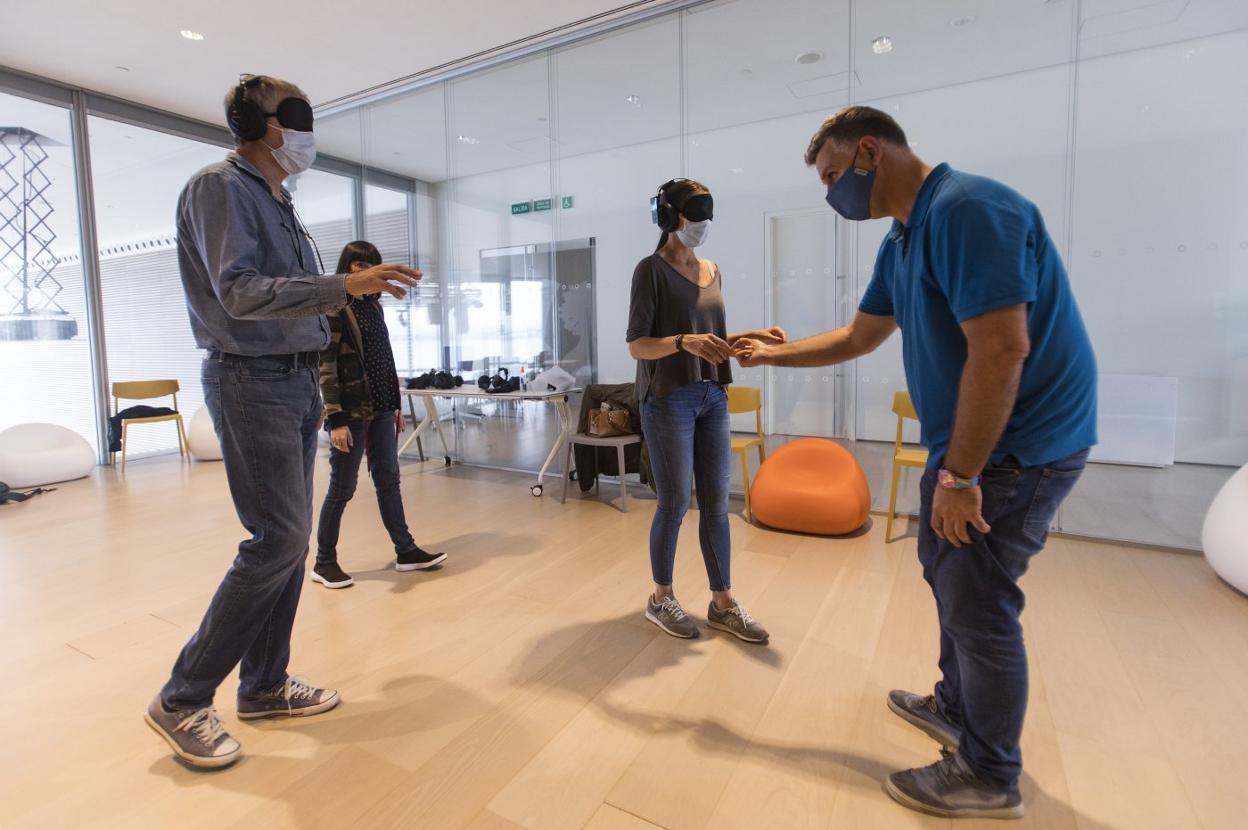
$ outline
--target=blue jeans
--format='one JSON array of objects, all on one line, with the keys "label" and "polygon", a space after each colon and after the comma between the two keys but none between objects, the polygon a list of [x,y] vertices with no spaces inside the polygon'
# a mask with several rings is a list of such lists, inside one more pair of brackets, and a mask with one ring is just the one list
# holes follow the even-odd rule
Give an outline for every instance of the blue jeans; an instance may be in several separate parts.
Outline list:
[{"label": "blue jeans", "polygon": [[984,470],[982,515],[992,529],[987,535],[972,531],[973,545],[956,548],[937,537],[931,527],[932,501],[936,486],[936,466],[930,468],[921,481],[921,511],[918,546],[924,577],[934,592],[940,626],[940,680],[935,689],[939,707],[948,720],[963,729],[959,754],[983,780],[1007,789],[1015,789],[1023,765],[1019,744],[1028,697],[1028,666],[1020,618],[1026,600],[1018,582],[1028,568],[1031,557],[1043,549],[1054,516],[1084,470],[1088,454],[1086,450],[1047,465],[1022,469],[1012,458]]},{"label": "blue jeans", "polygon": [[382,520],[398,553],[412,551],[416,545],[407,527],[400,490],[400,479],[395,412],[384,412],[366,420],[349,423],[352,441],[351,449],[346,453],[331,447],[330,460],[330,482],[319,520],[317,539],[317,565],[337,561],[336,547],[339,537],[342,513],[356,491],[360,461],[367,447],[368,465],[375,489]]},{"label": "blue jeans", "polygon": [[641,403],[642,424],[658,498],[658,505],[650,533],[650,553],[654,583],[664,586],[671,586],[678,533],[690,502],[691,484],[695,482],[699,508],[699,537],[711,591],[728,591],[731,587],[730,569],[731,543],[727,513],[731,466],[731,438],[726,391],[719,384],[698,382],[683,387],[665,397],[645,400]]},{"label": "blue jeans", "polygon": [[220,442],[227,479],[237,515],[251,537],[239,544],[238,553],[210,603],[199,628],[182,650],[160,695],[167,708],[193,709],[211,705],[217,687],[241,661],[239,695],[251,697],[286,680],[291,632],[299,600],[311,526],[313,472],[321,407],[317,370],[268,358],[240,359],[227,357],[205,359],[202,371],[205,400]]}]

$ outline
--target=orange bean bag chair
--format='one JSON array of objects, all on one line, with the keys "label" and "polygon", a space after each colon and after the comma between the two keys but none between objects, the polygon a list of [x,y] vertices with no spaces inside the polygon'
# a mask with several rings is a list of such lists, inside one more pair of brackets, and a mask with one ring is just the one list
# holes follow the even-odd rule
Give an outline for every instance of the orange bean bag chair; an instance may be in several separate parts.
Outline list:
[{"label": "orange bean bag chair", "polygon": [[868,518],[871,499],[867,478],[851,452],[833,441],[815,438],[804,438],[786,444],[769,456],[757,472],[751,491],[752,514],[762,523],[777,529],[822,535],[839,535],[851,533],[862,527]]}]

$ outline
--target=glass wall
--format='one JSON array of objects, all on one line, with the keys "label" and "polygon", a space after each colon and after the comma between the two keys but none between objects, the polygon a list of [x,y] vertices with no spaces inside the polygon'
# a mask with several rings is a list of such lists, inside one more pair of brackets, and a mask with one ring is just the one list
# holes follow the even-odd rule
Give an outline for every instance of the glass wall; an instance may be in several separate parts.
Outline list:
[{"label": "glass wall", "polygon": [[[175,378],[179,383],[178,407],[188,421],[203,403],[200,369],[202,354],[191,335],[175,245],[177,198],[188,179],[198,170],[225,157],[223,148],[92,115],[88,121],[91,147],[106,347],[110,382]],[[167,423],[139,427],[129,432],[128,458],[156,452],[176,452],[179,444],[175,425]],[[169,399],[118,404],[122,409],[135,403],[172,406]]]},{"label": "glass wall", "polygon": [[96,446],[95,402],[80,243],[70,114],[68,109],[0,93],[0,215],[0,430],[22,423],[52,422],[76,432]]},{"label": "glass wall", "polygon": [[[827,114],[849,103],[866,103],[894,113],[922,158],[1004,181],[1036,203],[1066,260],[1101,361],[1101,444],[1092,469],[1059,518],[1060,529],[1095,536],[1197,548],[1204,508],[1233,469],[1248,461],[1248,420],[1237,416],[1248,399],[1248,243],[1245,82],[1248,6],[1223,0],[1151,5],[1057,2],[1005,4],[729,0],[699,4],[647,22],[365,106],[361,129],[371,164],[400,153],[406,173],[429,185],[424,226],[446,284],[441,295],[448,360],[466,372],[544,365],[565,310],[552,303],[543,282],[561,283],[558,247],[583,240],[593,245],[593,376],[605,383],[631,380],[634,365],[623,342],[629,277],[658,235],[648,220],[647,200],[661,182],[678,175],[698,178],[716,193],[716,221],[704,254],[721,265],[731,329],[780,324],[796,337],[841,325],[856,309],[888,222],[844,223],[825,208],[823,188],[801,160],[808,138]],[[893,395],[906,388],[899,337],[853,365],[825,370],[736,371],[738,382],[763,387],[771,443],[814,434],[846,442],[867,469],[877,509],[886,505],[894,430]],[[513,445],[530,439],[465,421],[460,427],[465,457],[506,466],[537,466]],[[1215,175],[1179,175],[1197,146],[1211,149]],[[917,479],[903,480],[900,503],[907,511],[917,504]]]}]

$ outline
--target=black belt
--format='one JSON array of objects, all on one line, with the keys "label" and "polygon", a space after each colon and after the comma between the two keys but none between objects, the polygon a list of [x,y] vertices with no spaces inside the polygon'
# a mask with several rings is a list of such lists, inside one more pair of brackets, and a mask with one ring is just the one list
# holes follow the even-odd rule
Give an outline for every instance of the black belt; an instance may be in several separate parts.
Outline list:
[{"label": "black belt", "polygon": [[217,350],[211,350],[208,355],[210,359],[222,362],[237,363],[249,363],[255,361],[277,362],[294,368],[298,367],[315,368],[319,367],[320,361],[320,352],[300,352],[296,353],[253,356],[248,356],[228,353]]}]

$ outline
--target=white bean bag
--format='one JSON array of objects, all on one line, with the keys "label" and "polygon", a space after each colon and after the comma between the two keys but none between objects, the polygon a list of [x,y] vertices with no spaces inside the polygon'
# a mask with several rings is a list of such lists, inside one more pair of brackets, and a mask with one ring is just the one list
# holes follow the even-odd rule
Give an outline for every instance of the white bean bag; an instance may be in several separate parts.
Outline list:
[{"label": "white bean bag", "polygon": [[76,432],[58,425],[42,423],[16,425],[0,432],[0,479],[13,488],[26,488],[78,479],[87,476],[96,464],[96,455],[89,443]]},{"label": "white bean bag", "polygon": [[1248,464],[1229,479],[1214,499],[1205,518],[1202,534],[1202,545],[1208,561],[1214,570],[1221,578],[1241,592],[1248,593]]},{"label": "white bean bag", "polygon": [[215,432],[211,417],[206,407],[200,407],[190,421],[187,439],[191,455],[197,460],[203,461],[222,460],[222,454],[218,438]]}]

